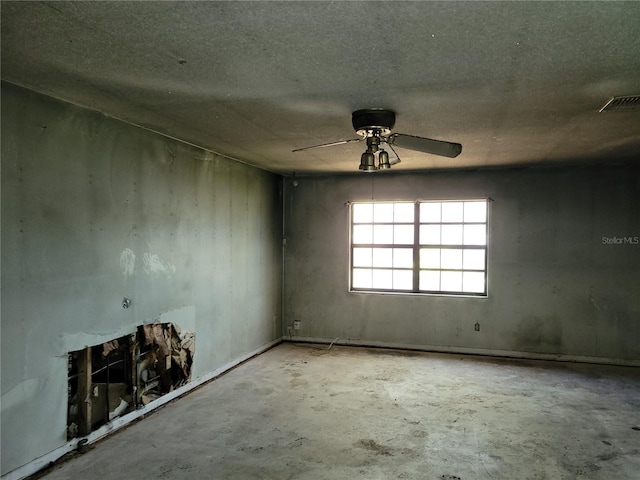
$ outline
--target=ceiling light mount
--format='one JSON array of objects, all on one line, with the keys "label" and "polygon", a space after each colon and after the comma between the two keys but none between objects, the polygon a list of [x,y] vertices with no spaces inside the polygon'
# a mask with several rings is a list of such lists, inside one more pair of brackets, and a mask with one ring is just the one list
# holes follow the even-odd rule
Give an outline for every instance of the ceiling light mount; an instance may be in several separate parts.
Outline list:
[{"label": "ceiling light mount", "polygon": [[352,113],[352,125],[357,134],[363,137],[368,137],[374,135],[386,137],[390,135],[395,123],[395,112],[385,109],[361,109]]}]

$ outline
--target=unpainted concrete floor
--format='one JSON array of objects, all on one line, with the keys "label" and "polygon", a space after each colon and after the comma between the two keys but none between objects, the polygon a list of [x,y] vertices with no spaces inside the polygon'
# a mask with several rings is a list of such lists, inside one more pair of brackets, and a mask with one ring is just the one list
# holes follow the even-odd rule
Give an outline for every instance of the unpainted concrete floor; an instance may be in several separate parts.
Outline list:
[{"label": "unpainted concrete floor", "polygon": [[470,480],[493,479],[640,479],[640,368],[620,367],[357,348],[282,344],[95,445],[91,450],[57,466],[44,476],[46,480],[69,479],[101,480],[131,478],[203,479],[455,479]]}]

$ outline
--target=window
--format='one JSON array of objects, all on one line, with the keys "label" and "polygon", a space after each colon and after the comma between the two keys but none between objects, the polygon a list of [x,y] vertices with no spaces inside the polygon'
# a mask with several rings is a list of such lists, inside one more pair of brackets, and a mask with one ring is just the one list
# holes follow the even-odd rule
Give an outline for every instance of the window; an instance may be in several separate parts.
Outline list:
[{"label": "window", "polygon": [[466,201],[451,201],[364,203],[352,203],[351,211],[351,291],[371,291],[417,293],[431,293],[486,296],[487,292],[486,270],[487,258],[487,200],[470,200]]}]

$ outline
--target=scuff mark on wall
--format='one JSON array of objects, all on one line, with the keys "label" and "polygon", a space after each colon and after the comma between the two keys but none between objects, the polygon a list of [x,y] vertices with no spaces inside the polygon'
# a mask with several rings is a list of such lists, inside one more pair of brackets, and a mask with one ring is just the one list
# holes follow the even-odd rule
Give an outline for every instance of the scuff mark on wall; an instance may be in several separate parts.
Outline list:
[{"label": "scuff mark on wall", "polygon": [[121,252],[120,259],[120,266],[122,270],[125,277],[129,276],[133,276],[135,272],[135,261],[136,257],[134,252],[130,248],[126,248]]},{"label": "scuff mark on wall", "polygon": [[597,310],[601,312],[605,312],[607,306],[603,307],[593,296],[594,295],[589,294],[588,298],[588,302]]},{"label": "scuff mark on wall", "polygon": [[[144,272],[148,274],[164,274],[171,275],[176,273],[176,268],[174,264],[162,260],[159,255],[148,252],[145,252],[142,259]],[[135,269],[136,255],[131,249],[125,248],[120,255],[120,267],[125,277],[132,276],[135,274]]]},{"label": "scuff mark on wall", "polygon": [[164,262],[158,255],[145,252],[143,256],[144,271],[148,274],[164,273],[168,275],[175,274],[176,270],[175,265],[167,262]]}]

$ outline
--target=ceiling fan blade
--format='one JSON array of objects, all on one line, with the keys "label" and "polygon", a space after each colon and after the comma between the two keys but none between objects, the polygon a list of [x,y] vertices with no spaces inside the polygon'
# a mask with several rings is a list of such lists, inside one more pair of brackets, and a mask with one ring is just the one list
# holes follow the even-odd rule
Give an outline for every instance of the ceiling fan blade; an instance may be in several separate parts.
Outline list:
[{"label": "ceiling fan blade", "polygon": [[394,165],[400,163],[400,159],[395,151],[392,146],[388,143],[384,141],[380,141],[380,149],[387,151],[389,155],[389,161],[390,165]]},{"label": "ceiling fan blade", "polygon": [[415,136],[402,134],[393,134],[388,137],[388,143],[395,146],[421,152],[452,158],[458,156],[461,152],[462,148],[461,144],[437,140]]},{"label": "ceiling fan blade", "polygon": [[358,142],[362,140],[361,138],[356,138],[358,139],[351,139],[338,141],[329,143],[312,146],[300,148],[292,150],[292,152],[296,152],[300,151],[313,149],[333,146],[350,143],[353,142]]}]

